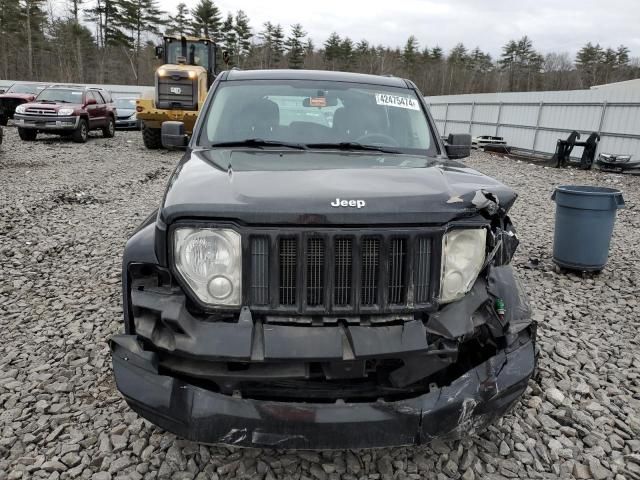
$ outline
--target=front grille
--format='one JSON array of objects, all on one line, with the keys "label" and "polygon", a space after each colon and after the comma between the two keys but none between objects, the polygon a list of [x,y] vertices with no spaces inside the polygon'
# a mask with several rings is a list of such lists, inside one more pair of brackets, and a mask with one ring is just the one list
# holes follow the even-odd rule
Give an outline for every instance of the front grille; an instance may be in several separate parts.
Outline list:
[{"label": "front grille", "polygon": [[359,231],[349,234],[344,231],[316,232],[309,231],[279,232],[272,231],[262,234],[248,234],[246,271],[248,276],[246,291],[249,306],[257,311],[289,311],[293,313],[325,315],[335,313],[382,313],[426,309],[432,305],[437,279],[433,269],[439,269],[439,249],[434,248],[434,240],[440,233],[416,229],[402,232],[375,232]]},{"label": "front grille", "polygon": [[164,76],[157,78],[157,93],[156,106],[161,109],[197,110],[198,106],[198,89],[197,80],[189,78],[187,71],[170,71]]},{"label": "front grille", "polygon": [[57,116],[57,110],[53,109],[43,108],[30,107],[26,109],[25,113],[28,115],[40,115],[53,116]]}]

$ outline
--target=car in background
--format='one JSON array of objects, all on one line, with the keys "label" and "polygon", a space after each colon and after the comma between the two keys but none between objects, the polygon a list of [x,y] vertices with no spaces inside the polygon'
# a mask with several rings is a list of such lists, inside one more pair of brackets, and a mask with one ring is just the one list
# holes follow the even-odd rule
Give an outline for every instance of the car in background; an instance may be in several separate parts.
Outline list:
[{"label": "car in background", "polygon": [[48,85],[31,83],[29,84],[25,84],[14,83],[7,90],[0,94],[0,125],[5,126],[7,125],[9,119],[13,119],[15,110],[18,105],[33,101],[40,92],[48,86]]},{"label": "car in background", "polygon": [[114,101],[117,110],[116,125],[116,129],[130,129],[141,130],[141,120],[137,119],[136,104],[137,97],[118,97]]},{"label": "car in background", "polygon": [[57,134],[64,136],[71,136],[73,140],[78,143],[87,142],[89,130],[101,130],[104,137],[109,138],[115,135],[115,121],[117,113],[109,93],[105,90],[97,88],[90,88],[83,86],[56,85],[43,90],[32,103],[18,105],[14,118],[21,140],[32,141],[36,139],[38,133],[43,132]]}]

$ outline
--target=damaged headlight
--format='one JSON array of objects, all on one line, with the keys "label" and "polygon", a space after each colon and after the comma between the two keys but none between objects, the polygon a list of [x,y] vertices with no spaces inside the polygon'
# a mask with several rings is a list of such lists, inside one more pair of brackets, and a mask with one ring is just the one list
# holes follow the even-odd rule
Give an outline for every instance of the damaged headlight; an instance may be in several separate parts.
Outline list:
[{"label": "damaged headlight", "polygon": [[207,304],[217,306],[239,306],[241,302],[241,237],[236,231],[226,229],[179,228],[174,231],[174,253],[175,265],[181,276],[201,301]]},{"label": "damaged headlight", "polygon": [[443,241],[440,292],[440,303],[446,303],[454,301],[464,296],[472,287],[481,269],[486,257],[486,229],[459,229],[450,231],[444,235]]}]

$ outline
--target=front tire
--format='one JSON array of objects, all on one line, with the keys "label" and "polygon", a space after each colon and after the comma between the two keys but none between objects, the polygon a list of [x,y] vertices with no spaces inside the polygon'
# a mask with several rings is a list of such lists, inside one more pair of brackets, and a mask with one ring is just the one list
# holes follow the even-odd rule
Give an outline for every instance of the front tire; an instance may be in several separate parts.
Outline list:
[{"label": "front tire", "polygon": [[37,135],[38,131],[34,129],[30,129],[20,128],[19,126],[18,131],[19,137],[24,141],[32,141],[36,140]]},{"label": "front tire", "polygon": [[104,138],[113,138],[115,134],[115,122],[113,118],[109,116],[107,126],[102,129],[102,133]]},{"label": "front tire", "polygon": [[80,119],[78,126],[74,131],[72,135],[73,141],[77,143],[86,143],[88,138],[88,125],[86,119]]},{"label": "front tire", "polygon": [[158,149],[162,148],[161,133],[161,129],[155,128],[149,128],[144,125],[142,129],[143,143],[147,149]]}]

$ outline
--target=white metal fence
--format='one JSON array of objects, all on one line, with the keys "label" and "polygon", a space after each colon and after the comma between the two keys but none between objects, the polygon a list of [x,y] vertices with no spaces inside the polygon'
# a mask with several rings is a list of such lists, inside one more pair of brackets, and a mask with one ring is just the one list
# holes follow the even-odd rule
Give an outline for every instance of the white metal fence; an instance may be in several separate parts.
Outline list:
[{"label": "white metal fence", "polygon": [[[624,88],[554,92],[503,93],[438,96],[426,98],[441,135],[452,133],[470,133],[474,136],[483,135],[503,136],[510,146],[530,152],[553,154],[558,138],[566,138],[571,131],[577,130],[584,141],[590,132],[597,132],[602,137],[597,152],[632,154],[636,159],[640,157],[640,88]],[[580,156],[582,149],[576,147],[571,155]]]}]

